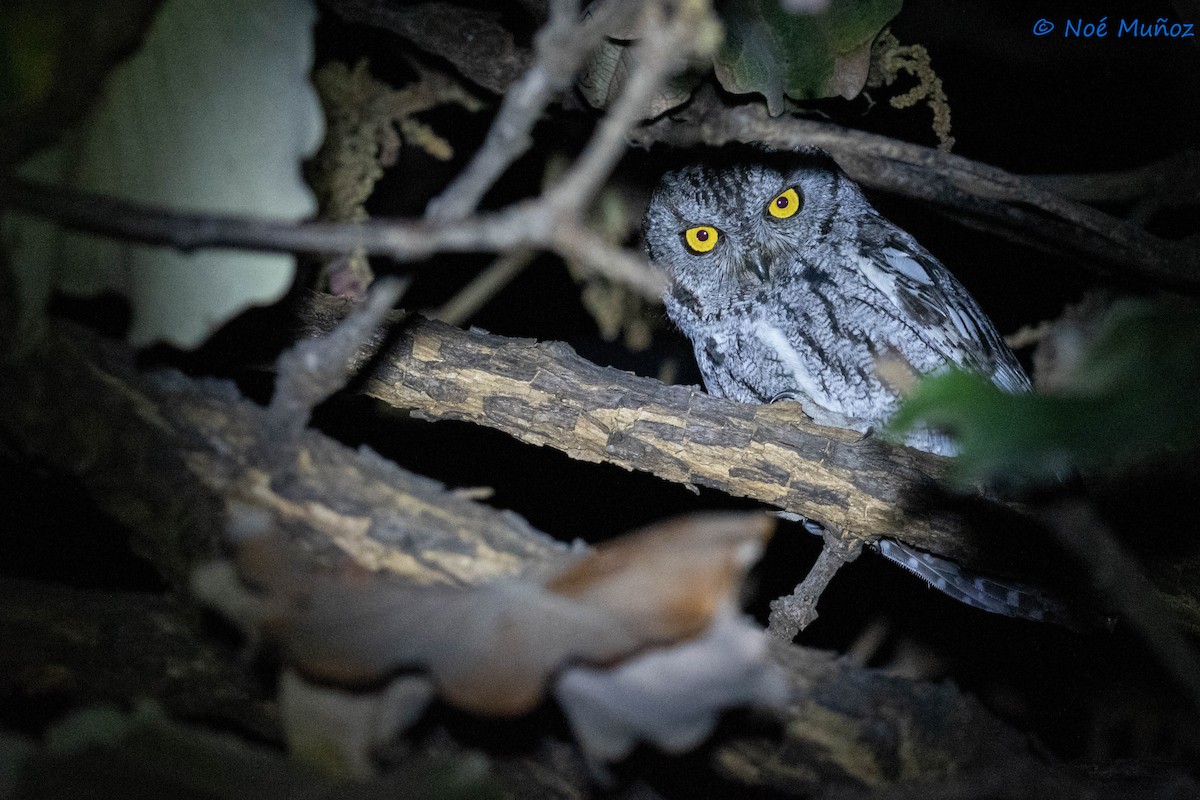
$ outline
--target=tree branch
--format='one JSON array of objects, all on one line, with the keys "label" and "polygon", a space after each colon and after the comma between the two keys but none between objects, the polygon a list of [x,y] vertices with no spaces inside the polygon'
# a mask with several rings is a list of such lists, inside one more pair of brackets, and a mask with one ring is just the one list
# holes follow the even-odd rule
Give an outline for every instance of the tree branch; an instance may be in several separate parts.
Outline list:
[{"label": "tree branch", "polygon": [[420,261],[440,252],[497,252],[523,248],[549,249],[568,257],[579,257],[585,265],[651,299],[659,298],[664,281],[644,260],[606,242],[579,223],[549,213],[544,200],[522,202],[499,211],[445,224],[411,220],[370,220],[364,223],[293,223],[240,216],[176,212],[96,194],[55,188],[18,179],[0,177],[0,205],[47,217],[73,229],[189,251],[204,247],[236,247],[248,250],[313,254],[348,253],[360,248],[365,254],[386,256],[402,262]]},{"label": "tree branch", "polygon": [[[8,445],[76,478],[100,507],[130,527],[134,545],[177,585],[184,585],[194,564],[210,556],[226,534],[266,525],[313,558],[337,563],[348,558],[369,569],[386,570],[415,581],[462,583],[491,580],[561,556],[563,549],[513,515],[488,508],[402,470],[365,450],[353,451],[310,429],[279,448],[273,443],[266,410],[244,399],[229,384],[168,373],[145,375],[135,370],[129,350],[68,326],[51,323],[45,339],[24,343],[20,354],[1,341],[0,393],[11,402],[0,403],[0,428]],[[811,780],[878,781],[882,765],[917,757],[921,774],[934,777],[996,759],[1024,758],[1021,738],[949,684],[934,687],[869,671],[829,654],[787,646],[776,651],[791,676],[791,699],[779,737],[725,738],[713,751],[721,770],[736,784],[772,785],[810,794],[820,786]],[[203,773],[178,772],[178,751],[156,749],[157,736],[139,739],[147,749],[131,762],[108,759],[60,762],[26,775],[47,796],[75,796],[55,776],[82,775],[109,794],[158,774],[171,762],[171,785],[205,779]],[[146,647],[144,638],[116,637],[93,669],[114,681],[105,691],[130,698],[145,691],[144,675],[119,668],[131,660],[122,656],[122,646]],[[495,758],[495,769],[527,797],[548,772],[561,784],[563,764],[547,768],[544,750]],[[526,392],[557,393],[570,402],[566,383],[576,376],[526,362]],[[614,409],[653,428],[666,420],[632,398],[623,406],[621,387],[611,386],[605,399]],[[427,333],[412,343],[419,361],[452,356],[454,340],[434,341]],[[714,437],[719,426],[699,401],[692,438]],[[0,641],[25,623],[26,616],[0,614]],[[567,356],[564,348],[515,343],[517,348]],[[483,402],[501,414],[514,400],[502,395]],[[604,424],[600,413],[576,419],[580,430]],[[76,609],[79,598],[43,602],[38,606]],[[290,780],[295,768],[274,758],[279,780]],[[845,737],[857,742],[854,759],[839,758]],[[897,737],[870,737],[880,724],[895,727]],[[44,643],[53,640],[60,628],[38,625]],[[211,796],[224,796],[244,782],[240,776]],[[350,304],[332,301],[333,324]],[[621,374],[593,366],[592,379]],[[624,447],[636,449],[637,430],[630,429]],[[576,770],[573,786],[586,786],[583,771]],[[16,675],[25,675],[29,660],[21,660]],[[544,419],[544,430],[553,431],[557,420]],[[443,391],[458,392],[462,387],[449,381]],[[32,662],[47,649],[34,645]],[[472,752],[452,745],[455,757]],[[257,722],[259,735],[275,735]],[[108,605],[96,612],[110,619]],[[621,451],[619,435],[609,443]]]},{"label": "tree branch", "polygon": [[276,363],[277,376],[273,394],[267,409],[267,423],[278,435],[293,438],[298,436],[308,425],[313,409],[345,386],[352,374],[351,360],[371,333],[379,328],[403,292],[403,282],[394,278],[386,278],[375,282],[361,305],[350,312],[340,324],[323,337],[298,342],[279,356]]},{"label": "tree branch", "polygon": [[1143,279],[1181,289],[1200,292],[1200,238],[1172,241],[1160,239],[1129,223],[1046,190],[1035,182],[957,155],[827,123],[787,116],[771,118],[758,103],[726,108],[713,93],[701,93],[686,109],[645,126],[634,133],[634,141],[645,146],[657,142],[681,146],[718,146],[734,142],[764,144],[779,148],[818,146],[831,154],[851,177],[865,186],[926,200],[979,227],[1005,234],[1017,230],[1022,240],[1049,251],[1071,253],[1105,264],[1121,264]]},{"label": "tree branch", "polygon": [[[977,567],[1002,572],[1015,567],[1003,557],[1017,548],[1000,546],[990,535],[1017,536],[1024,523],[1013,510],[981,498],[941,503],[935,484],[949,460],[846,430],[814,425],[796,403],[744,404],[589,363],[561,343],[538,343],[452,328],[441,323],[414,319],[377,357],[376,367],[359,390],[398,408],[411,409],[426,418],[464,420],[501,430],[527,443],[554,448],[580,460],[609,463],[651,473],[670,481],[711,487],[736,496],[751,497],[815,520],[849,538],[868,541],[885,535]],[[310,307],[301,311],[306,333],[322,332],[335,323],[338,312],[328,296],[315,296]],[[994,518],[995,532],[975,527],[976,517]]]},{"label": "tree branch", "polygon": [[[48,337],[13,353],[10,342],[0,342],[0,390],[9,401],[0,405],[0,427],[8,444],[78,478],[99,506],[130,526],[136,546],[178,582],[238,519],[264,518],[318,557],[345,558],[420,580],[463,582],[492,579],[562,552],[516,517],[468,501],[363,450],[352,451],[311,430],[303,433],[298,457],[290,446],[286,462],[272,462],[264,409],[243,399],[227,384],[169,374],[141,375],[125,348],[52,323]],[[914,778],[926,781],[921,790],[972,785],[972,775],[1019,768],[1025,779],[995,791],[996,798],[1021,797],[1032,780],[1064,787],[1063,796],[1093,796],[1106,782],[1032,759],[1023,738],[949,683],[927,684],[863,668],[834,654],[781,644],[774,652],[790,675],[790,702],[777,730],[723,728],[710,752],[712,767],[731,783],[814,797],[862,786],[903,796]],[[132,728],[113,750],[41,751],[27,763],[22,786],[41,796],[104,796],[159,786],[207,797],[237,796],[256,772],[270,772],[270,786],[301,787],[323,797],[328,786],[273,753],[223,738],[214,756],[211,737],[162,722],[157,730]],[[540,747],[488,757],[498,782],[523,797],[585,797],[587,779],[573,750],[547,738]],[[42,657],[64,645],[77,650],[81,595],[60,596],[18,587],[18,598],[66,624],[35,624],[35,640],[22,657],[4,650],[17,686],[41,674]],[[144,673],[127,665],[153,663],[144,637],[115,636],[100,649],[88,648],[90,673],[81,690],[119,699],[146,693]],[[397,786],[411,786],[426,756],[480,759],[478,751],[459,744],[438,728],[404,750],[400,769],[356,789],[363,798],[394,795]],[[161,632],[165,623],[152,607],[98,593],[83,602],[85,620],[125,619]],[[639,401],[640,380],[627,377],[630,386],[610,385],[606,403],[651,430],[667,418]],[[572,372],[553,372],[554,359],[524,362],[527,393],[558,393],[569,406]],[[225,706],[186,703],[178,675],[149,689],[169,705],[247,725]],[[435,340],[427,330],[410,343],[418,362],[454,361],[454,339]],[[576,358],[563,348],[500,340],[496,356],[502,372],[512,369],[514,350]],[[13,613],[0,613],[0,641],[19,639],[34,617],[14,605]],[[691,440],[719,435],[713,409],[697,403]],[[245,685],[226,663],[205,679],[210,691]],[[189,637],[198,628],[169,623],[171,647],[194,653]],[[260,736],[274,737],[269,707],[260,707],[249,722]],[[583,378],[611,380],[623,374],[594,367]],[[604,424],[598,415],[575,417],[579,430]],[[214,782],[210,768],[215,758],[233,776]],[[331,301],[332,325],[349,304]],[[827,458],[837,462],[845,443],[834,442]],[[441,392],[457,393],[463,386],[448,381]],[[497,412],[514,399],[494,397]],[[1129,779],[1111,785],[1128,791]],[[348,789],[329,786],[329,797]]]},{"label": "tree branch", "polygon": [[308,428],[285,442],[275,435],[267,410],[241,397],[232,385],[215,381],[193,381],[177,373],[139,374],[129,351],[80,332],[54,328],[45,340],[24,345],[20,356],[7,357],[0,372],[0,428],[11,446],[49,466],[77,476],[102,509],[131,528],[134,546],[175,586],[186,586],[194,563],[216,553],[226,532],[266,527],[328,563],[350,560],[370,570],[386,569],[417,583],[466,583],[495,578],[561,555],[563,548],[513,514],[499,512],[403,470],[368,451],[356,452]]},{"label": "tree branch", "polygon": [[769,630],[775,636],[785,641],[790,641],[819,617],[816,607],[820,596],[841,566],[856,559],[861,552],[862,542],[842,539],[826,531],[822,549],[816,561],[803,581],[796,586],[792,594],[772,601],[770,605]]},{"label": "tree branch", "polygon": [[708,3],[703,0],[684,0],[676,4],[671,15],[666,12],[666,4],[646,3],[642,13],[641,37],[631,51],[634,64],[618,98],[598,125],[594,135],[579,157],[548,196],[552,205],[578,216],[599,190],[625,151],[627,137],[637,123],[648,115],[652,101],[668,76],[683,69],[689,57],[704,54],[705,42],[716,43],[717,37],[705,35],[705,30],[715,25]]},{"label": "tree branch", "polygon": [[531,132],[539,117],[556,94],[568,88],[585,59],[599,45],[610,26],[619,16],[633,11],[632,4],[626,0],[612,0],[601,5],[597,14],[581,25],[579,0],[556,0],[550,4],[550,19],[535,38],[535,61],[525,73],[507,88],[502,104],[483,144],[465,168],[445,190],[430,202],[426,215],[428,219],[445,221],[460,219],[473,212],[487,191],[501,175],[532,143]]},{"label": "tree branch", "polygon": [[[965,225],[998,235],[1047,252],[1072,256],[1093,272],[1120,268],[1147,281],[1188,292],[1200,292],[1200,236],[1173,242],[1154,236],[1131,223],[1074,201],[1123,202],[1156,193],[1155,199],[1168,203],[1191,202],[1200,186],[1195,153],[1183,153],[1160,163],[1121,173],[1022,177],[962,157],[881,136],[806,119],[768,116],[759,103],[729,107],[711,90],[701,89],[689,105],[632,131],[630,139],[644,147],[656,142],[684,146],[716,146],[731,142],[763,143],[784,149],[811,144],[829,151],[856,181],[868,187],[925,200]],[[413,35],[412,31],[374,15],[369,21],[399,32],[426,49],[452,58],[455,47]],[[371,5],[373,0],[337,0],[335,7]],[[473,60],[469,68],[479,71],[480,60]],[[489,50],[477,54],[487,63]]]}]

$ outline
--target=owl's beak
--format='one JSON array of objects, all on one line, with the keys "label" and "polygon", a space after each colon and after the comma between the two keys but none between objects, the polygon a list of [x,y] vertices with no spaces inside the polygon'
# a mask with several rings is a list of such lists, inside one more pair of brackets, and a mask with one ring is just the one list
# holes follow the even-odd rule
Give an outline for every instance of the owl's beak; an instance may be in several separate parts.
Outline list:
[{"label": "owl's beak", "polygon": [[769,279],[769,262],[763,258],[762,253],[751,253],[746,260],[746,266],[748,270],[764,283]]}]

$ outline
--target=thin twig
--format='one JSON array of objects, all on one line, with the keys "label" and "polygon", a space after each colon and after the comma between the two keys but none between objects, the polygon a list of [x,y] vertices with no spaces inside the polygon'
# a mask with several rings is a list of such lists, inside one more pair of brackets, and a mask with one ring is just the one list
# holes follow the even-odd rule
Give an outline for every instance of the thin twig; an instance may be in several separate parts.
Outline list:
[{"label": "thin twig", "polygon": [[286,222],[243,216],[178,212],[92,193],[72,191],[16,179],[0,179],[0,205],[44,216],[73,229],[189,251],[205,247],[235,247],[249,250],[324,255],[362,248],[364,252],[406,262],[420,261],[441,252],[502,252],[524,247],[550,249],[570,258],[584,251],[588,267],[652,300],[659,298],[664,281],[643,260],[606,242],[573,220],[556,220],[540,200],[520,203],[491,214],[481,214],[453,223],[441,224],[415,220],[370,220],[363,223]]},{"label": "thin twig", "polygon": [[[584,210],[624,152],[626,137],[644,114],[650,100],[673,68],[710,38],[704,31],[711,23],[711,8],[705,0],[686,0],[668,12],[657,3],[646,6],[646,32],[638,47],[638,64],[615,106],[604,118],[576,164],[555,187],[539,199],[513,204],[495,213],[466,216],[493,181],[523,149],[521,129],[527,134],[548,97],[530,97],[515,103],[493,125],[494,137],[456,184],[464,188],[448,190],[446,205],[435,203],[427,220],[375,220],[360,224],[307,223],[298,225],[239,217],[173,213],[112,199],[57,190],[15,179],[0,181],[0,202],[92,233],[117,234],[134,240],[186,249],[216,246],[312,253],[364,252],[405,261],[421,260],[439,252],[479,252],[547,248],[656,301],[664,285],[661,276],[650,270],[644,261],[608,244],[587,229],[582,220]],[[551,58],[582,58],[588,41],[610,21],[610,14],[594,15],[587,24],[563,27],[575,4],[565,1],[558,3],[546,37],[559,43],[544,48],[529,75],[563,67]],[[539,96],[547,88],[543,78],[530,78],[530,91]]]},{"label": "thin twig", "polygon": [[395,278],[386,278],[374,283],[365,301],[331,331],[323,336],[298,342],[279,356],[276,363],[277,377],[274,393],[267,410],[267,423],[280,435],[295,438],[306,428],[312,411],[316,406],[344,387],[354,370],[354,358],[364,343],[381,324],[404,290],[405,282]]},{"label": "thin twig", "polygon": [[1094,589],[1119,612],[1122,618],[1141,638],[1196,710],[1200,712],[1200,660],[1195,649],[1173,624],[1171,612],[1162,601],[1136,561],[1123,547],[1091,506],[1081,501],[1064,501],[1047,509],[1041,514],[1062,545],[1083,564]]},{"label": "thin twig", "polygon": [[796,587],[791,595],[781,597],[771,602],[768,629],[774,636],[789,642],[819,617],[816,607],[819,598],[840,567],[856,559],[861,552],[862,540],[843,538],[827,529],[824,534],[824,545],[818,558],[803,581]]},{"label": "thin twig", "polygon": [[534,253],[526,248],[504,254],[496,259],[490,266],[476,276],[448,301],[427,316],[457,326],[470,318],[526,268],[533,259]]},{"label": "thin twig", "polygon": [[700,29],[710,24],[711,11],[704,2],[681,2],[672,17],[666,17],[663,7],[649,3],[643,13],[643,36],[632,49],[635,64],[616,102],[598,125],[596,131],[581,155],[547,196],[554,205],[578,213],[597,193],[626,149],[626,138],[637,123],[646,117],[651,102],[668,76],[684,67],[687,57],[697,52],[707,38]]},{"label": "thin twig", "polygon": [[580,23],[579,0],[555,0],[550,5],[550,19],[535,38],[535,62],[509,89],[483,144],[465,168],[446,189],[429,203],[426,213],[428,219],[442,221],[462,219],[474,211],[485,194],[509,166],[532,145],[531,131],[544,110],[556,94],[568,88],[584,61],[600,42],[614,21],[629,11],[632,4],[629,0],[616,0],[603,4],[587,21]]}]

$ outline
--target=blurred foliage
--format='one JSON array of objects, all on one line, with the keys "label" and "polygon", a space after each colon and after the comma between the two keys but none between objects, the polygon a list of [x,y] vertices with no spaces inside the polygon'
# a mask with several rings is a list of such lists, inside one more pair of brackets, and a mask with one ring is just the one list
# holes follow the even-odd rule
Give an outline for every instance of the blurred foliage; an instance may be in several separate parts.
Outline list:
[{"label": "blurred foliage", "polygon": [[1122,300],[1111,305],[1077,365],[1054,394],[1006,394],[982,376],[957,371],[924,378],[892,419],[890,427],[897,434],[920,424],[948,431],[961,448],[951,476],[966,485],[979,480],[1018,485],[1053,481],[1075,470],[1085,473],[1116,471],[1154,457],[1200,448],[1200,304],[1174,298],[1154,300]]},{"label": "blurred foliage", "polygon": [[114,0],[101,4],[83,0],[7,0],[0,4],[0,164],[6,167],[39,148],[60,138],[67,127],[79,120],[94,103],[99,87],[116,62],[129,53],[145,32],[158,0]]},{"label": "blurred foliage", "polygon": [[[28,179],[178,210],[231,213],[292,221],[312,214],[317,204],[300,173],[300,163],[315,150],[323,134],[323,119],[309,76],[313,55],[311,28],[317,13],[311,0],[169,0],[161,6],[138,51],[109,72],[101,94],[80,125],[54,147],[40,151],[22,163],[19,174]],[[35,325],[54,290],[85,297],[112,290],[128,297],[134,313],[128,339],[139,346],[163,340],[182,347],[195,347],[213,330],[248,306],[276,301],[291,285],[296,262],[290,255],[209,249],[191,254],[66,232],[43,218],[6,217],[3,232],[12,254],[25,322]]]},{"label": "blurred foliage", "polygon": [[[354,67],[334,60],[313,72],[313,80],[325,114],[326,136],[318,154],[304,166],[307,180],[316,193],[322,218],[340,222],[363,222],[369,218],[364,206],[387,169],[395,167],[403,144],[418,147],[432,157],[446,162],[454,156],[452,145],[416,116],[438,106],[455,104],[473,113],[482,110],[482,103],[453,78],[411,61],[419,79],[397,90],[372,76],[368,59],[358,60]],[[375,276],[362,249],[334,258],[326,265],[325,277],[332,294],[362,298]]]},{"label": "blurred foliage", "polygon": [[[778,0],[722,0],[715,5],[724,28],[724,42],[713,56],[711,64],[722,87],[733,94],[762,94],[773,117],[786,111],[790,101],[840,96],[850,99],[862,92],[872,68],[872,45],[882,28],[900,11],[902,0],[831,0],[822,11],[787,11]],[[597,50],[576,82],[581,94],[595,108],[606,108],[621,91],[630,70],[630,45],[641,36],[635,23],[626,29],[618,29]],[[698,59],[667,80],[647,110],[646,117],[656,117],[686,102],[708,73],[708,59]],[[911,70],[908,61],[897,67],[894,56],[879,74],[881,83],[890,83],[899,69]],[[907,50],[900,55],[911,60]]]},{"label": "blurred foliage", "polygon": [[65,23],[56,7],[42,3],[12,2],[0,7],[0,107],[6,109],[5,114],[17,112],[34,105],[49,93],[54,79]]},{"label": "blurred foliage", "polygon": [[901,9],[902,0],[832,0],[824,11],[814,14],[795,14],[785,11],[778,0],[726,0],[717,7],[726,28],[725,42],[715,57],[716,74],[723,87],[734,94],[757,93],[764,95],[771,115],[777,115],[785,110],[785,98],[800,100],[838,95],[852,97],[858,94],[866,80],[872,42],[880,31]]}]

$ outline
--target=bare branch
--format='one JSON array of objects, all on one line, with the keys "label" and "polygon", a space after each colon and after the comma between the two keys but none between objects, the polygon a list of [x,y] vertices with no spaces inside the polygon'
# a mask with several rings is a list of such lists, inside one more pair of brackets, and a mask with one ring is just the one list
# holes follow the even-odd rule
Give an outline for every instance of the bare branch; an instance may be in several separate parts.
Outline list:
[{"label": "bare branch", "polygon": [[706,2],[692,1],[679,3],[672,16],[666,18],[663,7],[655,3],[646,4],[643,14],[642,37],[633,48],[634,67],[617,100],[599,124],[595,133],[582,154],[548,195],[551,204],[577,215],[598,191],[624,153],[627,137],[638,121],[646,117],[652,101],[669,75],[683,69],[689,56],[700,53],[706,42],[716,43],[716,37],[706,35],[705,29],[715,24]]},{"label": "bare branch", "polygon": [[610,2],[584,24],[577,23],[577,4],[563,0],[556,8],[539,44],[539,58],[506,102],[484,146],[458,180],[430,206],[427,220],[376,220],[361,224],[306,223],[300,225],[230,216],[175,213],[93,195],[56,190],[13,178],[0,183],[0,203],[47,216],[64,224],[93,233],[118,234],[142,242],[171,245],[186,250],[204,246],[237,246],[249,249],[328,254],[358,251],[405,261],[419,260],[439,252],[473,252],[549,248],[656,301],[664,285],[661,276],[649,269],[643,258],[635,258],[607,243],[587,229],[582,220],[584,210],[624,153],[626,136],[638,121],[666,76],[703,42],[716,40],[702,32],[712,24],[710,7],[700,0],[681,3],[669,14],[657,2],[645,6],[645,33],[637,48],[639,62],[617,103],[603,119],[584,152],[559,183],[541,199],[515,204],[495,213],[467,217],[489,186],[528,145],[528,132],[553,93],[562,87],[585,56],[627,2]]},{"label": "bare branch", "polygon": [[[390,571],[413,581],[464,583],[491,580],[561,556],[563,549],[513,515],[470,502],[428,480],[413,476],[365,450],[353,451],[314,431],[304,431],[300,451],[272,448],[263,408],[245,400],[229,385],[170,374],[147,376],[135,370],[129,350],[55,323],[46,337],[0,365],[0,392],[13,402],[0,403],[0,426],[10,446],[36,454],[39,462],[76,476],[98,505],[128,525],[139,552],[150,555],[167,576],[182,585],[197,559],[210,557],[222,532],[254,516],[310,554],[335,562],[348,556],[363,567]],[[808,794],[819,788],[813,777],[859,782],[879,774],[877,765],[919,755],[947,770],[976,764],[983,752],[994,758],[1027,758],[1024,740],[951,686],[933,687],[869,671],[831,654],[788,646],[775,651],[791,675],[790,703],[782,734],[772,738],[728,736],[718,743],[720,767],[738,783],[777,785]],[[116,677],[114,694],[124,697],[159,691],[128,666],[147,659],[122,659],[122,646],[145,646],[145,640],[116,636],[102,652],[115,660],[93,664],[93,672]],[[555,797],[561,796],[561,762],[548,767],[542,748],[532,755],[496,756],[495,768],[530,795],[531,771],[555,776]],[[98,767],[114,791],[146,783],[146,763],[158,757],[143,753],[131,764]],[[855,751],[871,757],[838,759],[846,735],[866,743]],[[33,778],[44,783],[57,774],[79,775],[80,765],[60,765]],[[40,642],[80,626],[47,626],[39,615]],[[333,326],[349,304],[333,299],[326,327]],[[630,404],[625,411],[653,426],[652,410]],[[440,358],[427,336],[418,356],[428,361]],[[901,733],[895,737],[868,736],[882,724]],[[0,614],[0,633],[12,631],[13,615]],[[28,615],[16,615],[18,637],[28,626]],[[693,436],[713,436],[715,428],[699,425]],[[534,378],[534,392],[559,391]],[[929,691],[937,691],[936,713],[930,714]],[[277,781],[292,772],[279,761]],[[578,419],[580,428],[601,423],[598,419]],[[228,795],[246,783],[239,773]],[[153,748],[161,735],[142,739]],[[77,616],[78,596],[67,605]],[[21,677],[25,668],[0,672]]]},{"label": "bare branch", "polygon": [[1200,238],[1172,242],[1152,235],[1126,221],[1062,197],[1029,180],[953,154],[831,124],[792,117],[771,118],[759,104],[726,108],[712,93],[700,95],[688,108],[637,130],[632,138],[644,145],[658,142],[681,146],[718,146],[734,142],[767,144],[781,149],[815,145],[832,154],[851,177],[865,186],[924,199],[975,226],[1007,235],[1016,230],[1023,241],[1049,251],[1072,253],[1103,264],[1122,264],[1144,279],[1185,290],[1200,291]]},{"label": "bare branch", "polygon": [[250,249],[318,253],[360,252],[388,256],[402,261],[423,259],[437,252],[509,251],[521,248],[549,248],[656,301],[663,287],[662,278],[644,263],[593,235],[582,222],[583,212],[623,154],[627,134],[641,118],[665,77],[704,41],[715,40],[698,32],[711,25],[711,9],[700,0],[682,3],[669,15],[656,3],[645,6],[645,35],[637,47],[639,63],[616,105],[607,113],[579,160],[550,192],[538,200],[515,204],[495,213],[466,217],[493,182],[528,145],[528,133],[550,97],[573,73],[560,71],[581,61],[626,2],[612,2],[582,25],[578,24],[576,3],[559,2],[539,46],[539,60],[523,78],[493,125],[487,143],[460,177],[430,208],[426,220],[371,221],[363,224],[310,223],[299,225],[227,216],[172,213],[102,197],[58,191],[19,180],[0,183],[0,201],[89,232],[120,235],[140,241],[189,249],[204,246],[240,246]]},{"label": "bare branch", "polygon": [[338,326],[324,336],[299,342],[280,355],[276,362],[277,376],[274,393],[267,411],[268,425],[276,432],[294,438],[306,427],[313,409],[343,387],[352,374],[351,360],[371,333],[378,328],[403,292],[404,283],[398,279],[390,278],[375,282],[364,302],[347,316]]},{"label": "bare branch", "polygon": [[[218,382],[138,374],[128,350],[52,324],[49,335],[0,365],[0,423],[8,443],[77,478],[99,505],[129,525],[140,552],[150,554],[167,575],[179,581],[198,557],[206,557],[231,517],[246,515],[251,505],[319,555],[349,553],[362,565],[399,572],[413,580],[468,582],[492,579],[563,552],[513,515],[483,507],[362,451],[354,452],[314,432],[306,431],[300,469],[264,460],[264,410]],[[1022,797],[1035,777],[1079,789],[1073,796],[1094,796],[1093,777],[1078,777],[1030,756],[1025,736],[1001,723],[949,682],[932,685],[869,670],[830,653],[780,644],[773,652],[790,674],[791,699],[778,735],[739,736],[737,728],[723,731],[711,750],[719,771],[733,783],[819,797],[829,785],[868,786],[889,796],[926,796],[943,781],[956,790],[974,785],[970,776],[994,763],[1022,771],[1022,780],[998,793],[998,797]],[[115,606],[113,592],[55,597],[42,594],[26,605],[28,590],[20,587],[14,613],[0,613],[0,641],[19,641],[36,621],[35,646],[7,659],[19,667],[0,671],[18,687],[44,672],[27,668],[45,654],[78,651],[78,630],[98,614],[79,613],[81,599],[108,620],[116,613],[138,615],[135,626],[164,627],[150,603]],[[213,796],[211,776],[179,772],[179,742],[157,730],[113,751],[137,753],[128,763],[57,752],[29,764],[25,787],[61,786],[61,775],[122,791],[147,785],[147,773],[170,775],[174,790],[195,779]],[[106,697],[128,697],[196,686],[195,680],[145,683],[145,674],[128,666],[148,663],[144,637],[117,636],[87,650],[91,666],[84,689],[104,686]],[[554,757],[545,748],[491,757],[491,769],[520,796],[543,796],[530,790],[553,778],[547,797],[562,797],[565,779],[579,796],[587,785],[582,769],[564,774],[562,746]],[[418,740],[398,773],[362,787],[362,797],[395,796],[397,786],[413,788],[413,768],[427,748]],[[275,783],[323,791],[325,786],[276,759],[269,771]],[[426,337],[414,355],[423,362],[454,361],[453,342]],[[613,387],[608,401],[649,428],[661,422],[652,409],[631,400],[622,407],[620,390]],[[565,382],[527,362],[528,385],[533,392],[565,392]],[[204,676],[215,696],[244,697],[219,688],[222,681],[242,681],[226,669]],[[502,341],[501,363],[520,351],[563,350]],[[466,753],[439,731],[434,749],[441,757]],[[247,777],[238,771],[219,796],[243,796]],[[717,435],[698,407],[693,440]],[[256,725],[250,709],[218,717],[237,725]],[[246,775],[262,773],[262,751],[253,754]],[[328,328],[349,304],[333,299]],[[602,424],[600,417],[575,417],[579,428]],[[933,782],[908,791],[913,773]],[[897,763],[915,764],[916,773],[888,771]],[[1112,797],[1133,786],[1124,772]],[[187,638],[190,626],[172,623],[171,631]],[[219,757],[246,764],[224,746]],[[845,758],[847,742],[852,742],[855,758]],[[49,646],[66,636],[67,649]],[[166,706],[179,711],[178,693]],[[345,795],[345,783],[328,789]],[[194,652],[185,640],[179,652]]]},{"label": "bare branch", "polygon": [[800,632],[807,628],[819,616],[816,607],[821,595],[841,566],[856,559],[861,552],[863,542],[841,538],[827,530],[824,536],[824,543],[818,558],[803,581],[796,586],[792,594],[771,601],[768,631],[784,641],[791,641]]},{"label": "bare branch", "polygon": [[460,219],[473,212],[484,195],[507,168],[532,145],[531,132],[539,117],[556,94],[569,87],[575,74],[615,20],[632,10],[632,3],[627,0],[616,0],[603,4],[597,13],[584,23],[579,22],[580,10],[578,0],[557,0],[550,5],[550,19],[535,39],[535,61],[527,71],[507,89],[504,100],[483,144],[466,167],[446,189],[428,204],[426,218],[442,221]]},{"label": "bare branch", "polygon": [[[1105,271],[1119,266],[1148,281],[1189,292],[1200,291],[1200,239],[1170,241],[1148,234],[1131,220],[1123,220],[1072,201],[1121,202],[1151,196],[1164,203],[1194,202],[1198,184],[1195,155],[1187,153],[1144,168],[1106,175],[1019,177],[990,166],[920,146],[812,120],[784,117],[772,118],[756,103],[729,108],[710,91],[701,90],[689,106],[633,131],[631,138],[638,144],[719,145],[729,142],[764,143],[783,148],[812,145],[828,150],[856,180],[865,186],[925,200],[965,225],[1005,237],[1053,254],[1064,254],[1081,260],[1087,269]],[[338,6],[372,5],[373,0],[339,0]],[[480,54],[486,70],[487,51]]]},{"label": "bare branch", "polygon": [[580,224],[569,220],[557,220],[540,200],[512,205],[501,211],[444,224],[413,220],[372,220],[362,223],[293,223],[240,216],[176,212],[86,192],[76,192],[9,178],[0,180],[0,205],[45,216],[69,227],[86,232],[175,247],[187,251],[203,247],[236,247],[249,250],[313,254],[348,253],[358,248],[371,255],[384,255],[403,262],[419,261],[441,252],[500,252],[523,247],[551,249],[571,258],[583,254],[589,267],[648,298],[657,299],[662,291],[663,279],[642,260],[603,241]]},{"label": "bare branch", "polygon": [[[273,432],[266,409],[241,397],[230,383],[192,379],[166,371],[147,376],[136,371],[130,350],[67,327],[50,326],[46,338],[23,343],[20,355],[6,358],[0,373],[0,426],[8,446],[36,456],[38,462],[76,475],[101,508],[130,528],[133,546],[176,586],[186,586],[195,561],[215,554],[224,532],[264,526],[319,560],[334,563],[348,559],[369,570],[387,570],[416,583],[469,583],[517,573],[530,565],[558,557],[563,548],[516,516],[469,500],[434,481],[407,472],[368,451],[353,450],[309,428],[283,443]],[[340,320],[351,304],[333,304]],[[4,341],[0,350],[9,354],[15,343]]]}]

